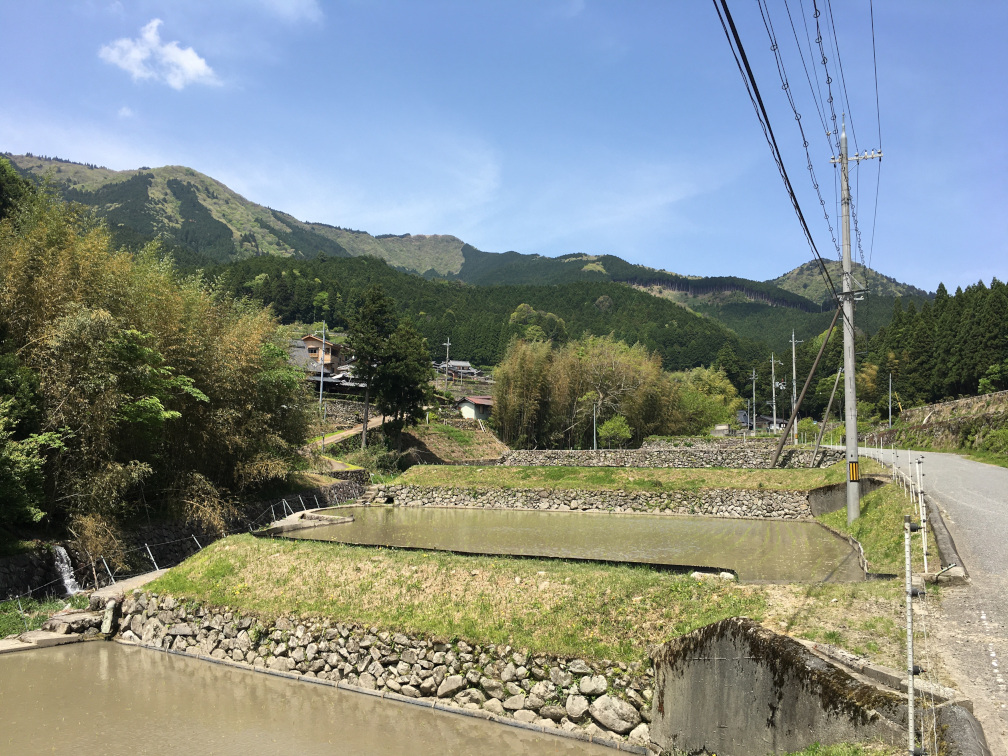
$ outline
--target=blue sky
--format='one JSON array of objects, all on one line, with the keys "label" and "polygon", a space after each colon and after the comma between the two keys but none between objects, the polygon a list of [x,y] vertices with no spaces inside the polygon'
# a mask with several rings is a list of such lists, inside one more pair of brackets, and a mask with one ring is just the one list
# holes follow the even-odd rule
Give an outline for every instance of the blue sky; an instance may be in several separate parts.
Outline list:
[{"label": "blue sky", "polygon": [[[811,258],[711,2],[554,0],[458,1],[186,0],[0,0],[0,151],[49,155],[121,169],[182,163],[212,176],[254,201],[307,219],[379,233],[448,233],[487,251],[613,253],[632,261],[687,274],[772,278]],[[1008,3],[881,2],[874,7],[883,157],[852,170],[864,256],[879,271],[930,290],[1008,277],[1008,159],[1004,129],[1008,84]],[[784,94],[757,4],[733,0],[730,5],[807,220],[824,257],[837,255],[812,185],[796,123]],[[832,2],[847,102],[834,81],[837,115],[849,109],[859,150],[879,147],[868,2]],[[768,6],[836,238],[839,194],[825,136],[788,20],[804,11],[814,40],[811,0],[769,0]]]}]

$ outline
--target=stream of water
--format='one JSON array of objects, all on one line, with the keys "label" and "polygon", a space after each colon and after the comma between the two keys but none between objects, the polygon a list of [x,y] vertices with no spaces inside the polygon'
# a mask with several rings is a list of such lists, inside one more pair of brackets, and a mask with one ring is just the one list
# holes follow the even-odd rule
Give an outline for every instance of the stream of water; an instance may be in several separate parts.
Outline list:
[{"label": "stream of water", "polygon": [[865,579],[856,554],[848,542],[814,522],[655,515],[460,508],[372,506],[331,509],[335,515],[353,515],[353,522],[299,530],[286,534],[289,538],[451,551],[472,554],[498,554],[583,559],[682,567],[735,570],[743,582],[851,582]]},{"label": "stream of water", "polygon": [[54,752],[116,756],[155,754],[250,756],[261,754],[295,754],[303,756],[342,754],[409,754],[415,756],[486,753],[543,755],[550,754],[613,754],[608,748],[402,703],[141,648],[105,642],[92,642],[0,655],[0,755],[13,756]]}]

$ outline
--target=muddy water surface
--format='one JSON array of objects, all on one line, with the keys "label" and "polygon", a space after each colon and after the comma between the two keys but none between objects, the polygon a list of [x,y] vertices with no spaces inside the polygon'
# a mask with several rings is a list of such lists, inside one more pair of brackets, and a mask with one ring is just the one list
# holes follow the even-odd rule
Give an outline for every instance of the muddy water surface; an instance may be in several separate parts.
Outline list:
[{"label": "muddy water surface", "polygon": [[335,515],[353,515],[353,522],[289,532],[290,538],[336,541],[347,543],[442,550],[474,554],[500,554],[583,559],[734,570],[743,582],[846,582],[864,579],[854,549],[844,540],[814,522],[655,515],[462,508],[371,506],[330,509]]},{"label": "muddy water surface", "polygon": [[301,756],[344,754],[407,754],[419,756],[449,754],[614,754],[611,749],[392,701],[146,649],[105,642],[94,642],[0,655],[0,755],[52,753],[134,756],[141,754],[219,755],[297,754]]}]

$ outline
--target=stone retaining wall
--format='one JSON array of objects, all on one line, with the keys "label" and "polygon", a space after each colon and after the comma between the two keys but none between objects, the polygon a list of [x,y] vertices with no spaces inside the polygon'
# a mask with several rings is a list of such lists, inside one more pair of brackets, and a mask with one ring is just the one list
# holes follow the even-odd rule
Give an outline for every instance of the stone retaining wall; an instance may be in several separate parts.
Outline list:
[{"label": "stone retaining wall", "polygon": [[[752,440],[732,439],[685,438],[680,440],[653,442],[638,449],[572,450],[514,450],[504,455],[501,464],[512,466],[642,467],[661,468],[709,468],[713,467],[750,469],[769,468],[776,446],[775,439],[756,439]],[[786,447],[778,463],[779,467],[808,467],[811,459],[811,449]],[[821,448],[816,467],[827,467],[842,459],[843,451]]]},{"label": "stone retaining wall", "polygon": [[[163,521],[133,525],[124,533],[123,546],[127,554],[127,574],[154,569],[154,564],[147,552],[148,546],[158,567],[163,568],[176,565],[219,538],[220,534],[190,523]],[[51,552],[46,548],[0,560],[0,600],[19,595],[60,579]],[[331,507],[357,499],[363,494],[371,479],[366,469],[331,472],[332,477],[343,478],[338,483],[300,492],[308,508],[321,507]],[[282,499],[263,499],[244,503],[227,527],[233,532],[268,525],[272,520],[272,512],[283,517]],[[108,586],[111,582],[99,555],[95,555],[95,562],[72,542],[66,542],[78,584],[91,588]],[[301,504],[298,494],[285,497],[292,508],[300,512]],[[62,584],[48,586],[46,593],[60,593]]]},{"label": "stone retaining wall", "polygon": [[509,646],[481,645],[412,635],[326,620],[285,617],[264,623],[252,616],[221,609],[210,609],[155,594],[137,591],[124,598],[113,626],[122,641],[297,675],[484,713],[488,718],[521,722],[548,730],[563,730],[585,738],[645,744],[649,741],[653,676],[652,669],[637,662],[630,665],[606,661],[593,662],[533,654]]},{"label": "stone retaining wall", "polygon": [[807,491],[784,491],[737,489],[714,489],[659,491],[648,491],[536,489],[509,489],[497,488],[473,489],[384,484],[375,488],[370,500],[407,506],[430,506],[573,511],[637,512],[782,519],[806,519],[812,516]]},{"label": "stone retaining wall", "polygon": [[28,591],[59,580],[52,553],[47,547],[0,559],[0,601],[16,596],[26,594]]},{"label": "stone retaining wall", "polygon": [[[364,403],[360,401],[324,399],[327,423],[333,428],[338,429],[350,428],[363,422]],[[373,404],[368,414],[373,417],[377,416],[377,412]]]}]

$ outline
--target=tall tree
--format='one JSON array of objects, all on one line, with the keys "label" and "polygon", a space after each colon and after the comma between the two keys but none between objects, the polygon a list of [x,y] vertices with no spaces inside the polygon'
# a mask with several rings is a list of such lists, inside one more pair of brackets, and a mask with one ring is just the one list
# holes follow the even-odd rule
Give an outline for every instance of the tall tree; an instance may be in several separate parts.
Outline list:
[{"label": "tall tree", "polygon": [[425,404],[432,394],[430,382],[434,376],[426,341],[410,320],[402,320],[388,340],[381,363],[376,373],[376,405],[385,418],[383,429],[389,427],[396,440],[397,448],[401,450],[402,432],[406,426],[415,425],[422,417]]},{"label": "tall tree", "polygon": [[371,395],[385,359],[389,339],[398,326],[398,318],[393,301],[378,283],[368,287],[359,298],[349,321],[348,344],[355,358],[354,376],[365,385],[363,428],[361,439],[361,449],[366,448]]}]

